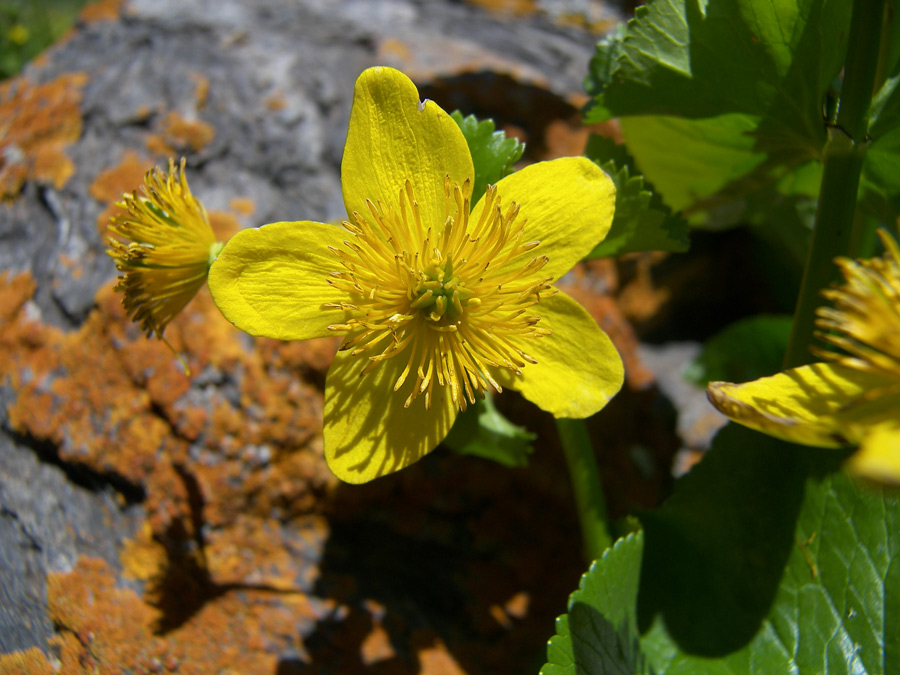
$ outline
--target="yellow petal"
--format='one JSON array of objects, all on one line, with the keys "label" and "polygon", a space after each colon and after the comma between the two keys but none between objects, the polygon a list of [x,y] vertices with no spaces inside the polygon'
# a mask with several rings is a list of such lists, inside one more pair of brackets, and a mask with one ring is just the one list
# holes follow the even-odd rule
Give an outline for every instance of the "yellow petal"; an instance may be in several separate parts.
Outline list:
[{"label": "yellow petal", "polygon": [[417,88],[403,73],[386,66],[366,69],[357,79],[341,170],[343,197],[349,215],[355,211],[368,216],[365,200],[397,205],[400,190],[405,188],[407,179],[412,182],[425,226],[442,226],[445,215],[444,177],[449,174],[451,181],[461,183],[474,177],[473,165],[466,141],[454,120],[431,100],[420,103]]},{"label": "yellow petal", "polygon": [[[535,254],[549,256],[549,262],[541,272],[555,280],[567,272],[605,238],[611,225],[614,211],[616,190],[612,181],[597,165],[583,157],[574,157],[542,162],[531,165],[502,179],[497,185],[497,193],[500,198],[504,212],[511,200],[520,205],[519,218],[527,219],[523,241],[540,241],[541,245],[535,250]],[[473,211],[469,222],[478,222],[485,200],[481,199]],[[510,270],[521,266],[521,260],[509,262]]]},{"label": "yellow petal", "polygon": [[522,339],[515,344],[523,351],[537,360],[537,364],[525,364],[520,377],[505,371],[499,374],[501,384],[517,390],[526,398],[557,417],[585,418],[601,410],[622,387],[624,375],[622,360],[611,341],[584,308],[568,296],[561,292],[529,309],[529,314],[540,317],[538,327],[552,329],[552,335],[539,338]]},{"label": "yellow petal", "polygon": [[859,442],[868,425],[865,420],[884,415],[885,402],[876,397],[868,399],[863,395],[891,386],[891,381],[882,376],[863,372],[833,363],[816,363],[743,384],[715,382],[709,384],[707,394],[714,406],[735,422],[781,439],[806,445],[822,447],[838,447]]},{"label": "yellow petal", "polygon": [[846,461],[846,469],[851,472],[873,481],[884,484],[900,486],[900,424],[893,420],[872,427],[864,437],[859,450]]},{"label": "yellow petal", "polygon": [[338,258],[328,247],[340,247],[349,234],[337,226],[307,221],[272,223],[257,229],[244,229],[230,239],[211,267],[208,281],[214,300],[225,317],[240,329],[252,335],[287,340],[299,340],[330,335],[328,325],[343,322],[345,312],[325,307],[326,303],[337,303],[348,300],[347,294],[326,283],[330,273],[342,269]]},{"label": "yellow petal", "polygon": [[342,480],[349,483],[364,483],[411,465],[433,450],[447,435],[457,415],[457,409],[444,386],[435,386],[430,409],[425,409],[425,395],[418,396],[408,408],[404,408],[405,396],[392,390],[407,361],[400,356],[386,360],[361,378],[359,373],[370,361],[361,355],[353,356],[348,352],[338,352],[326,378],[324,417],[324,436],[325,456],[331,470]]}]

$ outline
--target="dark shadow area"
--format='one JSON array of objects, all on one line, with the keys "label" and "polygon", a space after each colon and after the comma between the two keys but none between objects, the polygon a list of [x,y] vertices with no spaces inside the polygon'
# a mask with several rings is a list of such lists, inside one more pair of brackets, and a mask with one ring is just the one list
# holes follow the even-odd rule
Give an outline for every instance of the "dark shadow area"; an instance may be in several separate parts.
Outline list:
[{"label": "dark shadow area", "polygon": [[[618,261],[620,288],[619,297],[624,310],[631,315],[635,330],[642,342],[657,344],[673,341],[692,340],[705,340],[735,321],[752,315],[791,312],[797,293],[783,293],[790,296],[790,306],[771,293],[771,284],[759,265],[769,249],[749,229],[739,228],[721,232],[691,231],[691,249],[684,254],[671,255],[657,261],[651,261],[651,254],[625,256]],[[628,294],[659,298],[656,310],[642,317],[630,312]],[[799,276],[785,272],[779,277],[788,288],[796,281],[799,288]],[[771,271],[775,274],[782,266]]]},{"label": "dark shadow area", "polygon": [[[567,598],[586,569],[568,475],[552,417],[536,410],[516,394],[503,394],[496,402],[505,415],[539,434],[527,468],[511,469],[477,458],[458,456],[442,447],[407,469],[364,485],[340,485],[326,506],[331,531],[318,564],[320,573],[311,594],[335,604],[303,638],[305,655],[284,654],[276,672],[281,675],[323,673],[414,673],[442,662],[470,674],[536,673],[546,660],[546,641],[553,635],[555,619],[566,611]],[[673,434],[674,415],[664,399],[653,387],[640,391],[625,390],[607,408],[588,422],[604,475],[609,477],[607,495],[612,512],[621,516],[637,505],[648,509],[660,504],[670,485],[669,463],[678,443]],[[654,469],[636,465],[631,453],[636,444],[648,449]]]},{"label": "dark shadow area", "polygon": [[90,491],[101,492],[110,488],[120,495],[127,506],[143,502],[146,496],[143,487],[135,484],[116,472],[98,472],[80,463],[65,460],[60,457],[57,445],[50,440],[40,439],[16,431],[4,424],[2,430],[14,443],[31,449],[41,462],[58,467],[73,484]]},{"label": "dark shadow area", "polygon": [[174,465],[175,471],[181,479],[187,492],[190,511],[189,524],[180,519],[173,519],[162,535],[155,535],[154,539],[166,549],[166,561],[161,574],[148,582],[145,599],[160,611],[160,617],[154,629],[157,634],[163,636],[179,628],[189,621],[205,604],[233,591],[252,590],[287,595],[300,592],[256,584],[232,583],[217,583],[212,577],[208,569],[202,532],[204,500],[197,478],[182,465]]},{"label": "dark shadow area", "polygon": [[840,452],[831,456],[823,467],[821,449],[803,450],[733,424],[722,430],[707,457],[677,486],[674,494],[662,509],[640,515],[646,536],[638,608],[639,631],[648,631],[656,614],[661,614],[671,637],[688,653],[711,657],[722,656],[743,647],[753,638],[774,602],[789,554],[796,545],[794,534],[807,478],[836,468]]},{"label": "dark shadow area", "polygon": [[489,71],[483,71],[436,79],[425,83],[417,83],[420,97],[433,100],[448,113],[459,109],[480,119],[493,119],[498,130],[507,130],[526,143],[524,158],[527,162],[543,159],[548,149],[546,145],[548,126],[561,120],[570,120],[580,125],[580,111],[563,98],[544,88],[518,81],[508,75]]},{"label": "dark shadow area", "polygon": [[641,650],[638,636],[631,631],[625,621],[618,629],[595,608],[581,602],[576,602],[569,613],[569,624],[574,663],[578,672],[612,675],[653,675],[654,671],[648,666]]}]

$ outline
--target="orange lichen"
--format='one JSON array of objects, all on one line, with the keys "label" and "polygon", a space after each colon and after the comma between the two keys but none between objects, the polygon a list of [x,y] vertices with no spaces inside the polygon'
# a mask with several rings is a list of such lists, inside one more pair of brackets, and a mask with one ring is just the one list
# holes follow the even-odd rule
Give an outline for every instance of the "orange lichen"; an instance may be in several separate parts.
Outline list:
[{"label": "orange lichen", "polygon": [[[52,574],[48,579],[48,607],[51,619],[59,628],[60,635],[53,640],[65,673],[120,673],[124,671],[168,673],[195,675],[212,672],[276,672],[278,650],[298,646],[291,637],[291,624],[301,616],[292,611],[294,602],[272,606],[271,595],[264,592],[225,593],[211,606],[203,606],[185,623],[165,635],[155,632],[159,614],[132,591],[116,587],[114,574],[103,560],[82,557],[71,574]],[[282,632],[271,630],[274,623]]]},{"label": "orange lichen", "polygon": [[198,152],[212,141],[215,135],[215,130],[210,124],[198,119],[187,119],[183,117],[176,111],[170,111],[162,120],[159,126],[159,133],[148,136],[146,143],[147,149],[155,154],[167,157],[172,157],[191,152]]},{"label": "orange lichen", "polygon": [[569,26],[585,29],[597,35],[605,35],[615,28],[621,20],[611,13],[600,14],[600,13],[588,11],[584,13],[563,13],[555,17],[555,22],[561,26]]},{"label": "orange lichen", "polygon": [[[33,295],[36,289],[36,285],[32,277],[28,274],[23,274],[12,277],[9,272],[1,272],[0,277],[0,328],[2,328],[19,314],[25,304]],[[3,359],[0,363],[9,364],[9,360]],[[3,374],[2,366],[0,366],[0,374]]]},{"label": "orange lichen", "polygon": [[[321,391],[281,373],[271,377],[257,350],[247,349],[240,334],[223,319],[204,292],[173,322],[172,341],[199,374],[214,368],[233,375],[238,402],[218,390],[194,390],[166,346],[143,338],[126,316],[110,284],[98,291],[95,308],[82,327],[70,334],[27,317],[25,307],[36,287],[28,274],[12,278],[0,275],[0,375],[12,390],[8,421],[15,433],[54,444],[62,461],[82,464],[99,474],[114,474],[144,491],[145,522],[133,539],[123,543],[122,560],[125,575],[145,582],[144,596],[116,587],[113,574],[102,561],[81,558],[72,574],[51,576],[48,582],[49,612],[59,632],[54,642],[64,672],[214,672],[227,667],[239,672],[275,671],[275,657],[283,648],[301,649],[295,625],[321,618],[298,587],[310,587],[318,573],[314,565],[295,555],[298,545],[320,546],[327,535],[326,521],[311,514],[322,491],[336,480],[327,473],[320,446]],[[271,514],[275,508],[293,522],[289,541]],[[221,227],[234,227],[234,217],[222,217]],[[279,346],[266,343],[266,353],[276,354]]]},{"label": "orange lichen", "polygon": [[153,162],[142,158],[136,153],[130,150],[126,150],[120,163],[113,167],[101,172],[89,187],[89,194],[98,201],[106,204],[107,208],[99,215],[97,222],[98,231],[103,238],[107,235],[107,228],[111,217],[125,212],[115,204],[121,199],[124,193],[133,193],[143,182],[146,172],[153,167]]},{"label": "orange lichen", "polygon": [[277,90],[269,95],[268,95],[264,101],[264,105],[270,110],[277,112],[285,108],[287,104],[287,102],[283,91]]},{"label": "orange lichen", "polygon": [[222,211],[213,210],[208,212],[210,225],[216,237],[217,241],[225,242],[238,231],[241,229],[241,225],[234,215],[230,213]]},{"label": "orange lichen", "polygon": [[51,675],[56,672],[44,653],[39,649],[35,647],[28,650],[6,654],[0,654],[0,672],[4,675]]},{"label": "orange lichen", "polygon": [[490,11],[510,16],[522,17],[534,14],[538,11],[538,3],[534,0],[468,0],[469,3]]},{"label": "orange lichen", "polygon": [[635,278],[623,288],[619,296],[618,301],[625,316],[633,322],[640,323],[658,314],[662,305],[671,299],[669,289],[658,287],[653,278],[652,267],[668,256],[663,252],[643,252],[628,255],[623,259],[635,262]]},{"label": "orange lichen", "polygon": [[248,217],[253,215],[256,207],[255,203],[251,198],[245,197],[234,197],[229,202],[229,208],[237,214]]},{"label": "orange lichen", "polygon": [[193,73],[189,76],[195,86],[195,102],[198,110],[202,110],[207,104],[209,96],[210,81],[206,76],[200,73]]},{"label": "orange lichen", "polygon": [[547,126],[545,132],[545,140],[546,152],[542,159],[553,159],[559,157],[583,155],[590,132],[579,119],[575,118],[571,120],[552,120]]},{"label": "orange lichen", "polygon": [[405,62],[415,59],[415,55],[409,45],[397,38],[388,37],[380,41],[378,48],[379,56],[391,60],[398,59]]},{"label": "orange lichen", "polygon": [[34,180],[51,184],[60,189],[75,171],[74,164],[65,153],[65,148],[80,137],[82,130],[82,119],[80,111],[81,90],[89,78],[85,73],[68,73],[46,84],[34,85],[25,78],[16,78],[0,85],[0,199],[11,199],[18,195],[26,181]]},{"label": "orange lichen", "polygon": [[453,657],[442,640],[437,636],[424,631],[413,634],[412,641],[414,649],[417,645],[422,645],[418,650],[418,656],[420,663],[419,675],[466,675],[465,671]]},{"label": "orange lichen", "polygon": [[118,19],[122,10],[123,0],[98,0],[98,1],[87,5],[81,11],[79,15],[79,22],[88,23],[102,21],[110,21]]}]

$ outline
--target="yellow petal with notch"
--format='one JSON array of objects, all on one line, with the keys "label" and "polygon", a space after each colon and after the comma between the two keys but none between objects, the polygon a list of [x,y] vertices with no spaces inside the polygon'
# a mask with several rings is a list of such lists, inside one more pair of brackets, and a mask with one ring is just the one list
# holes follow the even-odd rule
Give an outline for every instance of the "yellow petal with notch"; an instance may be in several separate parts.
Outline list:
[{"label": "yellow petal with notch", "polygon": [[341,168],[343,196],[348,215],[355,211],[367,215],[366,200],[397,206],[400,192],[409,180],[414,187],[423,221],[426,226],[443,226],[445,215],[444,178],[449,174],[451,182],[463,183],[474,178],[474,170],[467,143],[458,126],[448,114],[430,100],[420,102],[418,91],[410,79],[399,71],[384,66],[365,70],[356,82],[348,132]]}]

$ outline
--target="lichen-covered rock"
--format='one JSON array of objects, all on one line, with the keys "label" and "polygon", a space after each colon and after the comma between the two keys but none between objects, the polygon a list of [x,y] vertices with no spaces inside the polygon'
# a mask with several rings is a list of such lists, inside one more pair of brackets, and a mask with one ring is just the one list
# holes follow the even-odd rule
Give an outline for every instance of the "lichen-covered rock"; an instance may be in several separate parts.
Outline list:
[{"label": "lichen-covered rock", "polygon": [[[340,485],[328,471],[321,454],[322,385],[336,343],[330,340],[292,343],[248,339],[223,319],[204,290],[167,329],[167,337],[191,369],[190,378],[165,344],[147,340],[128,319],[112,287],[115,270],[105,252],[105,227],[121,193],[134,190],[146,168],[184,154],[192,190],[208,207],[213,228],[221,235],[268,221],[343,218],[338,172],[354,80],[362,69],[377,62],[402,68],[444,106],[496,117],[529,138],[533,159],[583,143],[576,116],[580,86],[596,35],[529,10],[511,17],[453,1],[201,0],[107,0],[91,8],[71,35],[0,90],[0,110],[17,124],[1,128],[0,305],[0,672],[307,672],[357,672],[376,665],[384,672],[525,672],[539,662],[547,636],[582,568],[565,467],[545,439],[528,470],[513,470],[440,452],[402,473],[359,488]],[[612,308],[606,320],[620,323],[624,349],[634,349],[627,325]],[[633,443],[613,430],[603,432],[611,448]]]}]

